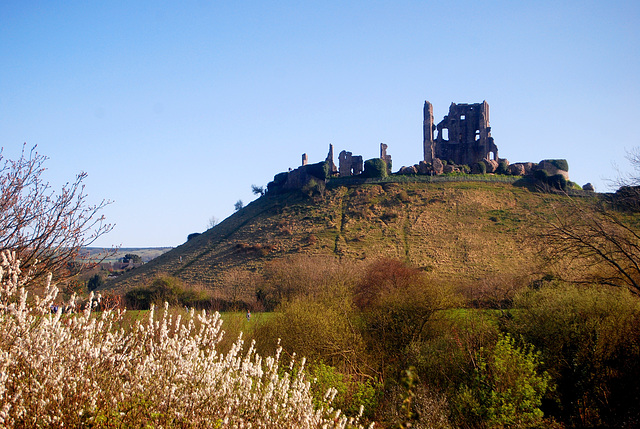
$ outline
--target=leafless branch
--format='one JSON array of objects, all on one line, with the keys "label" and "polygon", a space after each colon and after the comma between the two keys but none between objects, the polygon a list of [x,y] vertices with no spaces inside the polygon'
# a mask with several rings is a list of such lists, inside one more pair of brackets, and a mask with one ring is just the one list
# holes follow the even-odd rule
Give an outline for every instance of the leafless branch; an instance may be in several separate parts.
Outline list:
[{"label": "leafless branch", "polygon": [[35,147],[28,151],[24,145],[20,157],[16,160],[5,159],[0,151],[0,249],[9,249],[17,251],[23,268],[34,270],[32,275],[36,278],[47,272],[52,272],[59,279],[67,278],[72,274],[68,266],[74,262],[81,248],[91,245],[96,239],[112,230],[113,226],[105,222],[104,216],[99,212],[111,202],[104,200],[94,206],[88,203],[83,182],[88,175],[83,172],[79,173],[73,182],[66,183],[59,192],[54,191],[48,182],[43,179],[44,165],[48,158],[38,153]]}]

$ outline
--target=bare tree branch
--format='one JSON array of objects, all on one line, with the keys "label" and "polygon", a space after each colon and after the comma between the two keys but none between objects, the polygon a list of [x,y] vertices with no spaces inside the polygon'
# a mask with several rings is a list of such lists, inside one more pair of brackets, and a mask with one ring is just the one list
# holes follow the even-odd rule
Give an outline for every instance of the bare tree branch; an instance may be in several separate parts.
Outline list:
[{"label": "bare tree branch", "polygon": [[35,278],[52,271],[58,280],[67,278],[72,274],[68,266],[74,262],[81,248],[88,246],[101,236],[112,230],[113,225],[105,223],[104,216],[99,212],[111,202],[104,200],[94,206],[88,203],[83,182],[87,175],[84,171],[77,175],[74,181],[65,184],[59,192],[54,191],[48,182],[43,181],[44,165],[48,158],[37,153],[34,146],[29,152],[24,145],[20,157],[16,160],[5,159],[0,150],[0,250],[7,249],[15,250],[18,254],[23,268],[35,270],[31,273]]}]

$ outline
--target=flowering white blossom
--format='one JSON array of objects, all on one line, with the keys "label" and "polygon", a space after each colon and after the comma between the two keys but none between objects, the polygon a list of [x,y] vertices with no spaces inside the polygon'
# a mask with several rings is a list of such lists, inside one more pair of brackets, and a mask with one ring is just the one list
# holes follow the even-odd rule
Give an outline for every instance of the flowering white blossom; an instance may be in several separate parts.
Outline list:
[{"label": "flowering white blossom", "polygon": [[[92,312],[96,299],[92,294],[83,312],[62,315],[62,307],[52,312],[58,289],[48,281],[44,296],[27,299],[26,285],[29,279],[20,270],[20,264],[13,253],[4,250],[0,255],[0,426],[17,427],[165,427],[340,428],[358,426],[358,419],[345,418],[326,401],[324,407],[314,408],[309,383],[304,374],[304,358],[299,364],[282,367],[280,363],[281,350],[264,359],[256,354],[253,342],[243,354],[244,342],[241,335],[227,354],[221,354],[216,347],[223,335],[221,315],[191,310],[186,318],[171,315],[166,305],[160,317],[153,308],[146,322],[138,322],[129,329],[121,328],[124,311]],[[75,296],[68,305],[75,305]],[[336,393],[329,392],[327,399]]]}]

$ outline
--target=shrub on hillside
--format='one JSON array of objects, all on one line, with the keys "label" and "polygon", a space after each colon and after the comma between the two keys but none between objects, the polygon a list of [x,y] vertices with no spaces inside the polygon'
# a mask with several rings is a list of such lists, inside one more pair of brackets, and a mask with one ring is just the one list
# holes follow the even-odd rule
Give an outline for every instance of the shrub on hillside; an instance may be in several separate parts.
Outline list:
[{"label": "shrub on hillside", "polygon": [[544,161],[548,162],[558,169],[561,170],[569,172],[569,168],[568,163],[566,159],[552,159],[550,160],[546,160]]},{"label": "shrub on hillside", "polygon": [[496,174],[504,175],[508,174],[509,170],[508,169],[508,165],[507,161],[503,160],[500,160],[498,166],[496,170]]},{"label": "shrub on hillside", "polygon": [[387,177],[387,166],[384,160],[377,158],[372,159],[364,161],[364,170],[362,174],[364,177],[373,178],[382,178]]},{"label": "shrub on hillside", "polygon": [[486,174],[487,168],[485,163],[483,162],[477,162],[479,163],[475,163],[472,168],[472,173],[475,174]]},{"label": "shrub on hillside", "polygon": [[326,183],[322,180],[316,180],[311,178],[304,184],[301,190],[304,194],[310,197],[316,196],[316,195],[320,196],[324,195],[326,188]]},{"label": "shrub on hillside", "polygon": [[[297,365],[292,361],[287,370],[280,365],[281,350],[264,359],[256,354],[253,344],[244,353],[242,337],[238,339],[227,354],[221,354],[217,347],[222,337],[220,314],[195,313],[192,309],[184,321],[181,316],[173,317],[166,308],[159,318],[152,309],[146,321],[137,321],[132,330],[113,328],[123,322],[123,312],[106,311],[98,315],[92,314],[93,294],[83,312],[63,317],[60,309],[53,315],[49,309],[56,299],[58,289],[48,284],[44,295],[27,302],[25,288],[29,281],[20,271],[15,255],[4,250],[0,264],[0,365],[0,424],[4,427],[245,427],[268,428],[276,427],[335,428],[358,423],[329,408],[327,400],[315,406],[304,369],[304,359]],[[330,391],[325,398],[331,398],[335,391]]]}]

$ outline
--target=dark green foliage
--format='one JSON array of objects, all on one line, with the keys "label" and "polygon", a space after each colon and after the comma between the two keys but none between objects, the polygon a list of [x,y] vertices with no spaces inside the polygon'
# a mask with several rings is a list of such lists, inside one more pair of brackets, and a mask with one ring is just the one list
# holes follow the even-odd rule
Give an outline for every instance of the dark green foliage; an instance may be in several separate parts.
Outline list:
[{"label": "dark green foliage", "polygon": [[149,309],[151,305],[162,306],[166,302],[173,306],[211,310],[226,311],[229,309],[246,308],[246,304],[236,303],[215,298],[211,292],[205,289],[195,288],[187,286],[180,280],[174,277],[165,276],[156,278],[150,285],[136,288],[129,290],[125,295],[126,308],[144,310]]},{"label": "dark green foliage", "polygon": [[548,162],[560,170],[569,171],[569,168],[568,163],[566,159],[552,159],[550,160],[546,160],[544,161]]},{"label": "dark green foliage", "polygon": [[198,236],[202,234],[200,233],[192,233],[187,236],[187,241],[189,241]]},{"label": "dark green foliage", "polygon": [[486,164],[483,162],[479,162],[475,164],[474,165],[472,171],[476,174],[486,174]]},{"label": "dark green foliage", "polygon": [[516,299],[517,310],[506,327],[508,331],[534,345],[542,354],[543,368],[547,370],[558,388],[549,396],[544,411],[570,426],[589,427],[622,427],[625,420],[633,426],[640,424],[640,408],[638,401],[640,390],[637,381],[640,377],[640,301],[625,290],[589,287],[549,286],[536,291],[529,291]]},{"label": "dark green foliage", "polygon": [[534,171],[533,175],[535,179],[543,185],[553,189],[565,191],[567,190],[567,185],[568,181],[566,179],[562,174],[558,174],[551,176],[543,169],[539,169]]},{"label": "dark green foliage", "polygon": [[325,181],[321,180],[316,180],[311,178],[304,184],[301,190],[304,194],[310,197],[317,195],[324,195],[326,187]]},{"label": "dark green foliage", "polygon": [[548,173],[544,170],[540,169],[533,171],[533,175],[535,179],[546,184],[549,177]]},{"label": "dark green foliage", "polygon": [[325,161],[313,164],[307,164],[306,169],[307,174],[322,180],[326,180],[330,174],[330,169],[329,164]]},{"label": "dark green foliage", "polygon": [[104,279],[98,274],[96,274],[90,278],[87,283],[87,287],[88,291],[94,291],[104,285]]},{"label": "dark green foliage", "polygon": [[507,161],[503,160],[501,160],[498,165],[498,166],[496,170],[496,174],[500,174],[503,175],[508,174],[508,165]]},{"label": "dark green foliage", "polygon": [[560,190],[566,191],[568,182],[566,178],[561,174],[555,174],[557,175],[550,176],[547,183],[554,188]]},{"label": "dark green foliage", "polygon": [[251,187],[252,193],[255,195],[263,196],[265,194],[265,190],[263,186],[258,186],[254,184],[252,184]]},{"label": "dark green foliage", "polygon": [[462,384],[455,402],[456,409],[461,426],[480,423],[489,427],[531,427],[541,423],[543,413],[540,408],[543,397],[550,385],[550,376],[545,372],[539,371],[540,361],[540,353],[534,351],[530,345],[519,346],[511,336],[500,336],[495,346],[489,349],[482,348],[475,354],[476,364],[469,384]]},{"label": "dark green foliage", "polygon": [[387,166],[385,161],[379,158],[375,158],[364,161],[364,170],[362,174],[364,177],[373,178],[382,178],[387,177]]},{"label": "dark green foliage", "polygon": [[122,262],[125,263],[131,262],[135,264],[138,264],[142,262],[142,260],[140,256],[136,254],[125,254],[125,255]]},{"label": "dark green foliage", "polygon": [[244,206],[244,205],[243,201],[239,199],[234,205],[234,211],[240,211]]}]

